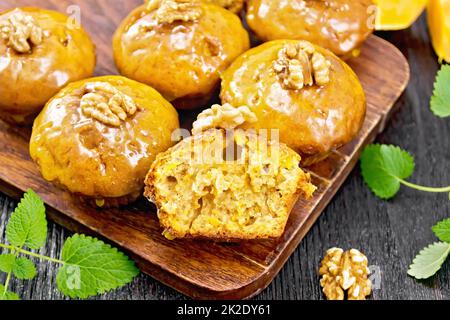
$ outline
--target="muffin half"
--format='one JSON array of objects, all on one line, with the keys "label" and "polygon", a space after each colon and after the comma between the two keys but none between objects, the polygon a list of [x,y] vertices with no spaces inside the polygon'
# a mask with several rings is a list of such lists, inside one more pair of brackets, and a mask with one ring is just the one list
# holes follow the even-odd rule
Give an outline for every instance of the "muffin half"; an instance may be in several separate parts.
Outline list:
[{"label": "muffin half", "polygon": [[32,158],[38,165],[44,178],[73,193],[92,204],[102,207],[125,205],[134,200],[141,194],[146,173],[157,154],[166,150],[173,145],[172,134],[179,126],[177,111],[155,90],[143,84],[118,76],[105,76],[83,80],[70,84],[49,101],[34,123],[30,144],[30,153]]},{"label": "muffin half", "polygon": [[230,240],[276,238],[282,235],[292,207],[299,196],[309,199],[316,188],[311,184],[309,175],[299,168],[300,156],[285,145],[254,131],[215,129],[221,125],[215,119],[226,114],[224,122],[229,124],[247,121],[249,109],[245,114],[238,114],[246,108],[240,108],[238,112],[224,110],[220,116],[216,107],[215,115],[207,114],[196,128],[194,136],[185,139],[167,151],[157,156],[146,178],[145,196],[157,205],[159,221],[164,228],[164,235],[169,239],[190,237],[199,238],[206,238],[223,241]]}]

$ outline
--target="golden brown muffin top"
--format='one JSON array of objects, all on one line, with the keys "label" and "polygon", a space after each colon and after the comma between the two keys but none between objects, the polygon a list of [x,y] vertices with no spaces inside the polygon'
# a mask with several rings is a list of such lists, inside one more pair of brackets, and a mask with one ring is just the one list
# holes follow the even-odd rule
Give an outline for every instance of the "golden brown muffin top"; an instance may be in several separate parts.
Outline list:
[{"label": "golden brown muffin top", "polygon": [[348,56],[363,43],[373,30],[373,17],[374,11],[371,7],[373,0],[308,0],[296,1],[274,0],[248,0],[247,20],[250,27],[260,39],[266,41],[280,39],[300,39],[307,40],[326,48],[341,56]]},{"label": "golden brown muffin top", "polygon": [[250,124],[243,124],[244,128],[271,129],[280,129],[280,140],[304,156],[308,156],[326,153],[352,140],[361,128],[365,114],[365,95],[357,77],[347,64],[327,50],[304,41],[288,40],[278,40],[269,42],[250,50],[238,58],[223,75],[221,98],[223,103],[229,103],[235,106],[246,105],[257,115],[258,121]]},{"label": "golden brown muffin top", "polygon": [[87,33],[76,23],[63,14],[53,11],[38,8],[24,7],[6,11],[0,14],[0,55],[1,59],[0,70],[0,94],[2,98],[0,102],[0,109],[13,113],[22,114],[31,112],[43,107],[46,101],[50,98],[69,82],[91,76],[95,67],[95,48]]},{"label": "golden brown muffin top", "polygon": [[179,126],[177,113],[170,103],[152,88],[140,83],[118,76],[107,76],[83,80],[69,85],[65,88],[50,101],[35,121],[30,144],[30,156],[37,162],[45,179],[57,183],[74,193],[101,199],[107,197],[120,197],[140,191],[143,186],[144,177],[156,155],[164,151],[174,144],[171,138],[172,132]]},{"label": "golden brown muffin top", "polygon": [[116,63],[121,73],[128,77],[150,85],[160,92],[170,101],[186,98],[195,98],[210,95],[217,85],[220,79],[220,75],[231,63],[236,57],[249,48],[249,37],[240,20],[236,15],[218,6],[197,1],[191,0],[176,1],[162,0],[139,7],[126,18],[116,32],[114,38],[114,51]]}]

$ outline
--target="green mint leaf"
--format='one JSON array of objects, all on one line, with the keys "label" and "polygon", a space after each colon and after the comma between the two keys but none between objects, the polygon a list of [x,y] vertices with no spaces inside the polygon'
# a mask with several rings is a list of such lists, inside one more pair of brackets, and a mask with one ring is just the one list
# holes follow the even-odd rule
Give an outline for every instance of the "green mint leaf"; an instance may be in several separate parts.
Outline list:
[{"label": "green mint leaf", "polygon": [[[0,271],[7,273],[11,272],[13,268],[15,261],[16,258],[14,254],[3,254],[1,255],[0,256]],[[0,292],[1,294],[1,290]]]},{"label": "green mint leaf", "polygon": [[450,218],[437,223],[434,227],[433,225],[432,230],[439,239],[444,242],[450,243]]},{"label": "green mint leaf", "polygon": [[2,285],[0,285],[0,300],[20,300],[20,297],[15,293],[8,291],[7,290],[5,294],[5,287]]},{"label": "green mint leaf", "polygon": [[29,189],[24,195],[20,202],[11,216],[6,228],[6,235],[9,242],[13,245],[19,247],[26,246],[32,249],[38,249],[44,245],[47,237],[47,223],[45,215],[45,207],[42,200],[39,197],[33,190]]},{"label": "green mint leaf", "polygon": [[64,294],[72,298],[87,298],[122,286],[130,282],[139,272],[134,263],[124,254],[107,244],[97,239],[82,235],[75,234],[75,235],[67,239],[63,247],[61,258],[65,263],[58,272],[56,280],[59,290]]},{"label": "green mint leaf", "polygon": [[442,66],[436,77],[433,94],[430,103],[432,112],[437,116],[442,117],[446,117],[450,116],[450,65],[442,65]]},{"label": "green mint leaf", "polygon": [[389,145],[372,144],[365,148],[360,158],[362,174],[365,182],[374,193],[374,194],[383,199],[390,199],[397,193],[400,187],[399,179],[406,179],[414,172],[414,159],[409,153],[395,146]]},{"label": "green mint leaf", "polygon": [[26,280],[32,279],[35,277],[36,273],[36,268],[33,262],[27,258],[22,257],[16,259],[13,267],[12,271],[15,277],[19,279]]},{"label": "green mint leaf", "polygon": [[441,267],[450,252],[450,244],[442,242],[437,242],[432,244],[420,251],[418,255],[414,258],[413,262],[410,266],[408,272],[409,275],[414,277],[417,279],[425,279],[430,277],[434,275]]}]

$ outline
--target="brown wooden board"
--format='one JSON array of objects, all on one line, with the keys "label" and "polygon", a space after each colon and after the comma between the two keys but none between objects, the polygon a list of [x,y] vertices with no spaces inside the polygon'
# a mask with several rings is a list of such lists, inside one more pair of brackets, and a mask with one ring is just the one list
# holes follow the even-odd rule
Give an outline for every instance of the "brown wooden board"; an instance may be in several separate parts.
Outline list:
[{"label": "brown wooden board", "polygon": [[[132,206],[123,209],[99,210],[85,206],[74,197],[43,180],[37,168],[30,159],[28,151],[28,141],[30,129],[14,127],[0,121],[0,190],[11,196],[19,198],[26,189],[32,188],[43,198],[47,205],[49,218],[73,231],[88,233],[102,238],[126,251],[134,258],[141,270],[164,283],[194,298],[235,299],[251,297],[266,287],[272,280],[342,184],[357,162],[362,148],[373,140],[383,128],[392,111],[393,105],[405,88],[409,78],[409,67],[403,55],[392,45],[374,35],[363,45],[361,56],[348,62],[359,76],[367,96],[368,110],[364,126],[357,139],[333,153],[328,159],[310,168],[314,182],[319,188],[312,200],[300,200],[294,205],[284,235],[277,240],[248,241],[237,244],[222,244],[205,241],[187,240],[170,241],[162,237],[154,206],[142,199]],[[97,46],[98,64],[95,75],[117,74],[112,58],[111,40],[114,30],[123,17],[142,1],[138,0],[119,1],[111,0],[56,0],[50,1],[0,0],[0,10],[22,5],[33,5],[65,12],[70,5],[75,4],[81,8],[82,24],[92,36]],[[195,114],[185,112],[180,114],[183,125],[188,128]]]}]

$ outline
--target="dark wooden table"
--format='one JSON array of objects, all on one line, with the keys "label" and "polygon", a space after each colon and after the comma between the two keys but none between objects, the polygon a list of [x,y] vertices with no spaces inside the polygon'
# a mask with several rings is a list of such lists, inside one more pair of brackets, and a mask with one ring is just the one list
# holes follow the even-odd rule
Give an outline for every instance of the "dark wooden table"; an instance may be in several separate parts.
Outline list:
[{"label": "dark wooden table", "polygon": [[[408,267],[416,253],[426,245],[436,240],[430,227],[439,220],[450,217],[450,203],[445,195],[421,193],[403,188],[394,200],[388,202],[377,199],[364,184],[358,167],[352,173],[336,196],[270,286],[255,299],[323,299],[317,273],[318,267],[325,250],[334,246],[345,248],[357,248],[365,252],[371,265],[381,272],[379,288],[374,290],[371,299],[450,299],[450,261],[446,262],[438,275],[426,281],[417,281],[406,275]],[[378,34],[399,47],[411,65],[411,81],[405,93],[396,105],[397,110],[384,132],[378,138],[379,142],[399,145],[415,155],[416,171],[411,180],[417,183],[435,186],[450,184],[450,119],[439,119],[428,110],[435,74],[439,67],[429,39],[425,17],[423,17],[408,30]],[[38,276],[32,281],[12,280],[10,290],[16,292],[24,299],[63,299],[62,295],[56,290],[55,280],[57,265],[41,262],[38,266]],[[140,275],[132,284],[99,297],[101,299],[186,299],[183,295],[145,275]],[[58,257],[63,242],[71,233],[50,221],[47,245],[40,253]],[[0,241],[4,242],[5,223],[17,203],[0,193]],[[0,283],[4,283],[5,275],[1,274]]]}]

